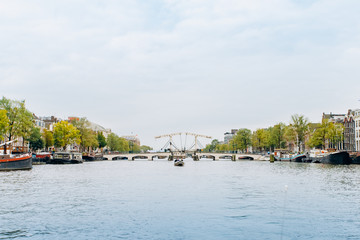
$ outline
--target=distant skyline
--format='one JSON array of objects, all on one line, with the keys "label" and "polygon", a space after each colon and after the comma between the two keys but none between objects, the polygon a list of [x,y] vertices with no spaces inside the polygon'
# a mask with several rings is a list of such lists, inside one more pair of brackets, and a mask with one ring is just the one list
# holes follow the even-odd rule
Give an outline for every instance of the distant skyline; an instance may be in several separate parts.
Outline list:
[{"label": "distant skyline", "polygon": [[165,142],[155,140],[154,136],[176,132],[192,132],[211,136],[215,139],[223,140],[223,133],[235,128],[247,128],[254,130],[271,126],[279,122],[289,123],[292,114],[303,114],[313,122],[319,122],[323,112],[344,113],[349,109],[360,108],[360,19],[358,15],[360,0],[255,0],[251,1],[233,0],[199,0],[97,1],[93,0],[55,1],[38,0],[34,1],[13,0],[0,2],[0,55],[0,82],[1,96],[19,100],[25,99],[27,108],[39,116],[56,116],[62,118],[73,116],[85,117],[92,122],[99,124],[119,135],[138,135],[142,144],[158,148]]}]

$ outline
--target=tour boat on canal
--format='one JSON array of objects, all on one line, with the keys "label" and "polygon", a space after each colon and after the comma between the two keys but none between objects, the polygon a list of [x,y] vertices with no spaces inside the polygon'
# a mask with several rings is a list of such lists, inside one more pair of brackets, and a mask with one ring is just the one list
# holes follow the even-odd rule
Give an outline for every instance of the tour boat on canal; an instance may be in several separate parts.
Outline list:
[{"label": "tour boat on canal", "polygon": [[74,164],[83,163],[82,154],[77,152],[56,152],[53,154],[53,158],[52,158],[49,163],[52,164]]},{"label": "tour boat on canal", "polygon": [[15,142],[13,141],[9,141],[11,142],[6,142],[2,144],[0,144],[0,146],[4,146],[4,153],[0,154],[0,171],[24,170],[27,170],[32,169],[32,156],[30,153],[22,154],[6,154],[6,145],[8,145],[12,142]]},{"label": "tour boat on canal", "polygon": [[174,166],[184,166],[184,161],[181,159],[176,159],[174,162]]}]

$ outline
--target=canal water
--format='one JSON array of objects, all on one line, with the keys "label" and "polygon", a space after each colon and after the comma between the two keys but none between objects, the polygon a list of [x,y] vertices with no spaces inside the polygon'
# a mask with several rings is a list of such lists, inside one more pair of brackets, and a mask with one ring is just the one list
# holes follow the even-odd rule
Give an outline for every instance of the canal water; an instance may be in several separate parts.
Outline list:
[{"label": "canal water", "polygon": [[360,239],[360,166],[336,166],[316,164],[246,161],[211,161],[203,160],[196,162],[187,159],[184,167],[174,167],[172,163],[165,160],[151,161],[115,161],[89,162],[78,165],[48,165],[36,166],[30,171],[0,172],[0,239],[199,239]]}]

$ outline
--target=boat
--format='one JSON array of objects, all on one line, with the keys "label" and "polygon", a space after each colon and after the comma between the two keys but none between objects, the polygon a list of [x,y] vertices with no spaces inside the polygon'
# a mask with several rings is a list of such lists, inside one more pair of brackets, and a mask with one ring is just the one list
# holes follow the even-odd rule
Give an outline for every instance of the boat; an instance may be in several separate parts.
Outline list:
[{"label": "boat", "polygon": [[82,154],[77,152],[56,152],[53,154],[53,158],[50,160],[49,164],[74,164],[83,163]]},{"label": "boat", "polygon": [[302,162],[304,161],[302,160],[307,158],[306,154],[299,154],[295,155],[284,155],[284,157],[274,156],[275,160],[280,161],[297,162]]},{"label": "boat", "polygon": [[83,161],[100,161],[105,160],[102,153],[83,153],[82,156]]},{"label": "boat", "polygon": [[7,154],[6,151],[6,145],[10,145],[10,144],[15,141],[11,141],[0,144],[0,146],[4,146],[4,153],[0,153],[0,171],[24,170],[28,170],[32,169],[32,155],[31,153],[17,154]]},{"label": "boat", "polygon": [[35,164],[39,165],[49,163],[50,159],[51,161],[52,155],[50,152],[39,152],[41,153],[36,153],[33,157],[33,164]]},{"label": "boat", "polygon": [[0,171],[22,170],[28,170],[32,169],[32,156],[30,153],[26,153],[26,154],[15,155],[7,154],[1,154],[0,157]]},{"label": "boat", "polygon": [[352,164],[360,164],[360,153],[358,153],[356,154],[350,155],[350,156],[352,159]]},{"label": "boat", "polygon": [[174,166],[184,166],[184,161],[181,159],[176,159],[174,162]]},{"label": "boat", "polygon": [[352,163],[352,159],[350,157],[349,153],[344,151],[340,151],[338,152],[333,152],[326,154],[322,156],[316,157],[312,157],[312,162],[314,163],[333,164],[350,164]]}]

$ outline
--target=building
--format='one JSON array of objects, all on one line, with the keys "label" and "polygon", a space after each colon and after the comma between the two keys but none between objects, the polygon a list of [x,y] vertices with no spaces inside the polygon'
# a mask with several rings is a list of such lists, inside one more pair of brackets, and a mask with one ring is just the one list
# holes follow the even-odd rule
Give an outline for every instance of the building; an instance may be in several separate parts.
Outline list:
[{"label": "building", "polygon": [[44,121],[39,117],[34,114],[33,114],[35,126],[41,129],[47,128],[46,127],[46,125]]},{"label": "building", "polygon": [[[333,114],[331,111],[330,114],[327,114],[323,113],[322,119],[328,119],[330,123],[331,122],[336,123],[340,123],[344,125],[346,117],[346,114]],[[339,150],[345,150],[344,146],[345,138],[341,141],[336,144],[335,144],[331,142],[326,142],[325,144],[325,148],[335,148]],[[345,133],[345,128],[344,130],[344,135]]]},{"label": "building", "polygon": [[233,138],[236,134],[238,130],[239,129],[232,129],[231,132],[228,132],[224,133],[224,144],[228,144]]},{"label": "building", "polygon": [[53,116],[49,117],[40,117],[40,118],[45,124],[45,128],[51,131],[53,131],[53,128],[54,124],[61,121],[61,119],[59,119]]},{"label": "building", "polygon": [[331,122],[335,123],[339,123],[343,124],[344,128],[343,136],[343,140],[335,146],[330,142],[329,144],[328,142],[327,148],[337,148],[338,150],[351,151],[349,152],[355,151],[359,151],[359,146],[356,146],[358,145],[360,140],[359,131],[360,125],[359,127],[360,115],[360,109],[353,110],[349,109],[347,113],[348,114],[332,114],[334,113],[327,114],[323,113],[323,119],[327,119]]},{"label": "building", "polygon": [[355,141],[354,146],[355,144],[355,151],[360,151],[360,109],[356,109],[354,110],[353,111],[354,129]]},{"label": "building", "polygon": [[127,142],[128,140],[130,144],[132,143],[137,145],[140,146],[140,141],[137,136],[138,135],[131,135],[129,136],[120,136],[123,138],[127,140]]},{"label": "building", "polygon": [[105,138],[107,138],[110,133],[111,133],[111,129],[107,128],[105,128],[101,126],[100,125],[89,121],[89,125],[90,129],[98,133],[98,132],[102,132]]},{"label": "building", "polygon": [[354,114],[354,110],[349,109],[347,115],[345,116],[344,123],[344,141],[343,139],[344,146],[343,150],[350,151],[352,152],[356,150],[355,147],[355,127]]}]

